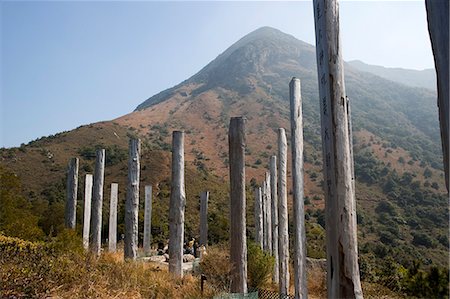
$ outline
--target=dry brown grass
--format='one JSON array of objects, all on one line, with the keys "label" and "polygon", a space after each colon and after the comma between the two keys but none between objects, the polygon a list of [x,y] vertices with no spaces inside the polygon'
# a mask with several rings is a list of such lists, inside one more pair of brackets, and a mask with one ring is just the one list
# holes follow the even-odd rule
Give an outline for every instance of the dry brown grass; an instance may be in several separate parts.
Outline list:
[{"label": "dry brown grass", "polygon": [[[79,250],[79,244],[72,244],[73,248],[59,247],[58,241],[49,244],[25,242],[19,239],[0,236],[0,298],[175,298],[211,298],[215,292],[210,288],[206,290],[203,297],[200,290],[200,281],[196,276],[186,275],[181,279],[176,278],[156,264],[137,261],[133,262],[123,262],[123,251],[114,254],[104,253],[98,258]],[[69,232],[66,237],[71,237],[73,233]]]}]

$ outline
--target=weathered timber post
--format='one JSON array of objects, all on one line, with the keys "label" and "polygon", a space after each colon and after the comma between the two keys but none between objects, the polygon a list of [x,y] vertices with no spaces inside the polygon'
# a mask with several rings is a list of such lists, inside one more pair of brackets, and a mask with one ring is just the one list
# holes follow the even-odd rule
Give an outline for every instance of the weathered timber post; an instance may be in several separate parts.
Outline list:
[{"label": "weathered timber post", "polygon": [[247,257],[246,234],[245,179],[245,118],[241,117],[232,117],[230,121],[229,130],[229,154],[230,176],[230,260],[232,268],[231,273],[231,293],[247,293]]},{"label": "weathered timber post", "polygon": [[363,298],[360,280],[358,262],[355,191],[352,179],[352,167],[348,123],[348,116],[346,96],[344,81],[344,69],[342,57],[342,48],[339,35],[339,9],[337,0],[313,0],[315,21],[317,63],[320,101],[324,174],[324,189],[326,201],[327,271],[327,290],[329,298]]},{"label": "weathered timber post", "polygon": [[278,241],[278,207],[277,184],[277,165],[276,156],[270,156],[270,179],[271,199],[272,231],[272,254],[275,260],[274,267],[273,276],[272,278],[274,283],[279,283],[279,264]]},{"label": "weathered timber post", "polygon": [[185,191],[184,162],[184,132],[180,131],[174,131],[172,137],[172,181],[170,202],[169,209],[169,272],[178,277],[182,277],[183,275],[182,265],[183,261],[184,226],[184,218],[186,199]]},{"label": "weathered timber post", "polygon": [[103,196],[104,177],[105,157],[105,149],[97,149],[96,154],[95,169],[92,201],[91,218],[91,238],[90,247],[92,253],[98,256],[101,250],[101,242],[102,220]]},{"label": "weathered timber post", "polygon": [[431,41],[437,78],[437,85],[439,116],[443,154],[446,186],[448,192],[449,190],[449,99],[449,70],[449,12],[449,0],[425,0],[426,8],[427,12],[428,28]]},{"label": "weathered timber post", "polygon": [[267,228],[264,232],[266,237],[267,247],[267,251],[271,256],[272,254],[272,223],[271,202],[270,173],[266,171],[265,176],[264,184],[265,186],[265,196],[264,198],[266,210],[265,208],[266,215],[265,216],[266,224],[266,228]]},{"label": "weathered timber post", "polygon": [[350,148],[351,168],[351,177],[354,191],[355,189],[356,191],[355,182],[354,166],[353,151],[353,136],[352,125],[351,108],[350,101],[348,97],[346,97],[347,112],[348,122],[349,140]]},{"label": "weathered timber post", "polygon": [[283,128],[279,128],[278,133],[278,199],[279,235],[279,278],[279,292],[283,295],[287,295],[289,291],[289,245],[288,222],[287,190],[287,143],[285,131]]},{"label": "weathered timber post", "polygon": [[263,250],[266,251],[268,250],[267,233],[267,210],[266,193],[267,193],[266,189],[266,185],[264,179],[261,185],[261,190],[262,210],[262,218],[263,224],[262,228],[263,236]]},{"label": "weathered timber post", "polygon": [[256,189],[255,187],[255,207],[254,205],[255,213],[255,240],[260,246],[262,250],[263,248],[264,244],[263,239],[264,239],[263,228],[263,209],[262,194],[261,187],[257,187]]},{"label": "weathered timber post", "polygon": [[145,255],[148,256],[150,255],[151,243],[151,230],[152,208],[152,187],[151,185],[147,185],[146,187],[145,185],[145,197],[144,218],[144,235],[143,246]]},{"label": "weathered timber post", "polygon": [[306,241],[304,217],[304,202],[303,169],[303,128],[302,105],[300,83],[300,79],[293,78],[289,84],[290,96],[291,135],[292,165],[293,193],[294,238],[294,275],[295,297],[303,299],[308,297],[307,284],[306,259]]},{"label": "weathered timber post", "polygon": [[205,191],[201,193],[200,198],[200,241],[199,239],[200,245],[208,246],[208,237],[207,239],[208,233],[208,207],[209,191]]},{"label": "weathered timber post", "polygon": [[84,205],[83,231],[83,246],[85,250],[89,250],[89,236],[90,232],[91,212],[91,208],[92,190],[93,178],[92,174],[86,174],[85,179]]},{"label": "weathered timber post", "polygon": [[118,192],[118,184],[116,183],[111,183],[110,204],[109,226],[108,247],[108,251],[111,252],[116,252],[117,242],[117,214]]},{"label": "weathered timber post", "polygon": [[67,174],[67,194],[65,210],[65,224],[66,228],[75,229],[76,223],[76,212],[77,200],[78,178],[78,174],[79,158],[72,158],[69,162]]},{"label": "weathered timber post", "polygon": [[125,208],[125,227],[124,250],[124,259],[134,260],[137,258],[138,240],[138,220],[139,198],[140,165],[140,154],[141,148],[139,139],[130,139],[129,142],[128,176],[128,179]]}]

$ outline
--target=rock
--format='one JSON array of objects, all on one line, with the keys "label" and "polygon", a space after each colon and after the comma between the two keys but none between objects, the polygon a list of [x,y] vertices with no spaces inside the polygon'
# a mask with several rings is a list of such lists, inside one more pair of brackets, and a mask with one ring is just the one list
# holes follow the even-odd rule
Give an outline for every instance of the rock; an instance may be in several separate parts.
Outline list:
[{"label": "rock", "polygon": [[192,254],[184,254],[183,257],[183,263],[192,262],[196,259],[195,258]]},{"label": "rock", "polygon": [[308,258],[307,256],[306,260],[307,272],[310,272],[319,270],[325,272],[326,272],[327,268],[327,266],[326,259],[320,259]]}]

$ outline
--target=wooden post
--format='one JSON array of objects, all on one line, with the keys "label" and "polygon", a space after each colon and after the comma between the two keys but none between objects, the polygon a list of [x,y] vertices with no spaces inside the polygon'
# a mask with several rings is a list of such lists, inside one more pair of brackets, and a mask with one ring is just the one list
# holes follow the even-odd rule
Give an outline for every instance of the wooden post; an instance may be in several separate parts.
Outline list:
[{"label": "wooden post", "polygon": [[327,290],[329,298],[363,298],[360,280],[358,262],[355,192],[352,180],[352,167],[348,123],[348,113],[344,79],[344,68],[342,56],[342,48],[339,35],[339,10],[337,0],[313,0],[315,21],[317,64],[321,114],[322,139],[326,208],[327,264]]},{"label": "wooden post", "polygon": [[89,250],[89,236],[90,232],[91,212],[91,206],[92,192],[93,178],[92,174],[86,174],[85,179],[84,205],[83,231],[83,246],[85,250]]},{"label": "wooden post", "polygon": [[229,130],[229,154],[230,176],[230,248],[231,278],[231,293],[247,293],[247,257],[246,234],[245,179],[245,117],[232,117],[230,121]]},{"label": "wooden post", "polygon": [[279,128],[278,132],[278,199],[279,235],[279,292],[283,295],[287,295],[289,291],[289,245],[288,222],[287,190],[287,143],[285,131],[283,128]]},{"label": "wooden post", "polygon": [[265,180],[264,180],[261,185],[261,191],[262,211],[262,217],[263,225],[262,229],[263,235],[263,250],[266,251],[268,250],[267,233],[267,211],[266,192],[266,187]]},{"label": "wooden post", "polygon": [[124,259],[134,260],[137,258],[138,240],[138,220],[139,198],[140,165],[140,153],[141,149],[140,144],[140,139],[129,139],[128,177],[127,192],[126,196],[125,211],[125,227],[124,250]]},{"label": "wooden post", "polygon": [[67,174],[67,194],[65,210],[65,227],[71,229],[75,229],[76,223],[76,214],[77,198],[78,178],[78,174],[79,158],[72,158],[69,162]]},{"label": "wooden post", "polygon": [[152,187],[151,185],[147,185],[146,187],[145,185],[145,197],[144,218],[144,238],[143,243],[144,253],[147,257],[148,256],[150,255],[151,245],[151,230],[152,208]]},{"label": "wooden post", "polygon": [[265,212],[266,230],[264,231],[266,239],[267,248],[266,249],[269,254],[272,255],[272,223],[271,202],[271,195],[270,180],[270,176],[269,172],[266,172],[265,175],[264,185],[265,187],[265,195],[264,199],[265,203]]},{"label": "wooden post", "polygon": [[207,239],[208,233],[208,207],[209,191],[205,191],[201,193],[200,198],[200,241],[199,239],[200,245],[208,246],[208,237]]},{"label": "wooden post", "polygon": [[261,249],[264,249],[263,238],[264,240],[263,227],[263,211],[262,194],[261,187],[257,187],[256,189],[255,187],[255,207],[254,205],[255,213],[255,241],[260,245]]},{"label": "wooden post", "polygon": [[292,167],[293,191],[293,205],[294,227],[294,275],[295,297],[303,299],[308,297],[307,284],[306,259],[306,241],[304,217],[303,161],[303,131],[302,108],[300,80],[294,77],[289,84],[290,90],[290,113],[291,117]]},{"label": "wooden post", "polygon": [[96,152],[95,171],[94,176],[93,195],[92,199],[91,222],[91,240],[90,244],[91,252],[96,255],[100,255],[101,247],[102,216],[103,198],[104,175],[105,159],[105,149],[98,149]]},{"label": "wooden post", "polygon": [[109,226],[109,236],[108,240],[109,242],[108,247],[108,251],[111,252],[116,252],[117,242],[117,214],[118,192],[118,184],[116,183],[111,183],[110,204]]},{"label": "wooden post", "polygon": [[172,181],[170,202],[169,209],[169,272],[178,277],[182,277],[183,275],[182,265],[183,261],[184,226],[184,218],[186,199],[185,191],[184,162],[184,132],[180,131],[174,131],[172,137]]},{"label": "wooden post", "polygon": [[279,264],[278,241],[278,207],[277,184],[277,165],[276,156],[270,156],[270,181],[271,199],[272,231],[272,254],[275,260],[274,267],[273,276],[272,278],[274,283],[279,284]]},{"label": "wooden post", "polygon": [[449,191],[449,79],[449,12],[449,0],[425,0],[427,13],[428,28],[431,41],[437,78],[437,85],[439,116],[443,154],[445,177],[447,191]]}]

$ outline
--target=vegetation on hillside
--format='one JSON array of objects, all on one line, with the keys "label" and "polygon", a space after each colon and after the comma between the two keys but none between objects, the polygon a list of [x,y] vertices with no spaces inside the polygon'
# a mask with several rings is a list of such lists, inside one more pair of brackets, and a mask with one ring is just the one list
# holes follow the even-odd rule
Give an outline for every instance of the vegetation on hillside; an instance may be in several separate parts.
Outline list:
[{"label": "vegetation on hillside", "polygon": [[[172,298],[176,299],[187,298],[201,298],[200,282],[197,277],[188,275],[181,279],[175,279],[165,270],[156,265],[142,262],[123,262],[123,251],[116,254],[104,253],[98,259],[83,252],[80,237],[70,231],[62,231],[57,238],[45,243],[35,243],[15,238],[0,235],[0,298],[42,298],[47,297],[70,298]],[[204,295],[207,298],[212,296],[214,290],[206,287]]]}]

